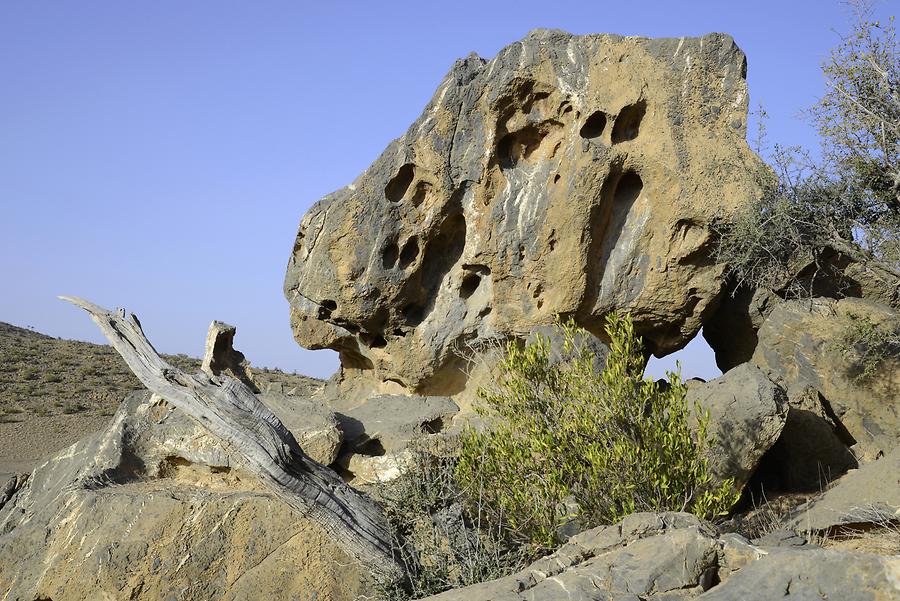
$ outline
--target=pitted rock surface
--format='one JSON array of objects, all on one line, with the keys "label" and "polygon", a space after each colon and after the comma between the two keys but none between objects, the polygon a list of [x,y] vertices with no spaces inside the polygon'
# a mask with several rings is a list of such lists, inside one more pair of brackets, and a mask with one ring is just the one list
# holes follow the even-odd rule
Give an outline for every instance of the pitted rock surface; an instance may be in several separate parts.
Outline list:
[{"label": "pitted rock surface", "polygon": [[728,35],[712,34],[699,38],[649,39],[608,35],[575,36],[559,31],[537,30],[488,61],[473,55],[455,63],[421,116],[354,183],[323,198],[303,217],[286,274],[285,289],[296,339],[305,347],[339,350],[345,376],[360,375],[422,394],[453,394],[465,386],[467,361],[486,343],[511,336],[524,337],[534,328],[568,315],[599,336],[605,314],[615,309],[629,310],[652,352],[663,354],[679,349],[699,331],[703,314],[721,291],[722,268],[709,259],[712,219],[729,216],[755,194],[754,174],[761,164],[745,143],[747,100],[744,55]]}]

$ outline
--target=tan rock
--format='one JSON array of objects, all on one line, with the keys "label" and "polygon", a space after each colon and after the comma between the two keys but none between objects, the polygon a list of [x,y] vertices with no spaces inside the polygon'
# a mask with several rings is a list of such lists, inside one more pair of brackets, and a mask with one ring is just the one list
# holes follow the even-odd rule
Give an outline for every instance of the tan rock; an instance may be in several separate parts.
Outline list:
[{"label": "tan rock", "polygon": [[349,601],[370,590],[369,574],[312,520],[300,515],[235,464],[227,449],[197,424],[147,391],[130,395],[105,431],[85,438],[36,469],[27,480],[12,488],[12,494],[0,504],[0,597],[7,599],[53,599],[57,601],[92,599],[310,599]]},{"label": "tan rock", "polygon": [[247,385],[255,392],[259,392],[259,387],[250,369],[250,365],[243,354],[233,348],[233,340],[236,333],[236,327],[219,321],[213,321],[209,326],[201,369],[210,376],[226,375],[241,381]]},{"label": "tan rock", "polygon": [[790,392],[812,389],[820,394],[824,413],[831,421],[841,439],[845,439],[859,461],[873,460],[900,445],[900,359],[887,357],[874,378],[859,380],[855,377],[858,366],[853,353],[844,352],[836,343],[841,340],[851,323],[850,315],[867,317],[877,323],[885,320],[895,324],[899,318],[897,312],[875,302],[856,298],[838,300],[820,298],[809,300],[784,302],[773,308],[757,333],[759,341],[751,360]]},{"label": "tan rock", "polygon": [[711,220],[731,214],[755,194],[753,173],[761,164],[745,143],[747,100],[744,55],[727,35],[655,40],[607,35],[574,36],[558,31],[539,30],[504,49],[490,62],[473,55],[456,63],[419,119],[352,184],[322,199],[303,218],[284,282],[295,335],[301,346],[339,350],[344,376],[362,375],[377,385],[388,382],[419,394],[452,394],[465,387],[472,356],[494,340],[527,334],[568,314],[596,334],[602,331],[603,315],[614,309],[629,310],[652,351],[662,355],[685,345],[700,328],[702,315],[720,292],[722,268],[708,259]]}]

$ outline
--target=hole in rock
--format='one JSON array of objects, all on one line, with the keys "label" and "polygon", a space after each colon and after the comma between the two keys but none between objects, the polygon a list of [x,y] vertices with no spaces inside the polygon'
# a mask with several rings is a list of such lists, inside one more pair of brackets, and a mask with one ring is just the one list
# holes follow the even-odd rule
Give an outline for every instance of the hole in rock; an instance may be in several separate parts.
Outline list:
[{"label": "hole in rock", "polygon": [[428,182],[420,181],[416,186],[411,201],[414,206],[417,207],[424,201],[432,187]]},{"label": "hole in rock", "polygon": [[481,281],[481,277],[475,273],[467,273],[463,278],[459,292],[460,298],[465,299],[470,298],[480,285]]},{"label": "hole in rock", "polygon": [[443,419],[440,417],[435,418],[435,419],[428,421],[423,424],[423,429],[425,433],[432,434],[436,434],[440,432],[444,429],[445,425]]},{"label": "hole in rock", "polygon": [[333,300],[326,299],[322,301],[319,305],[318,312],[318,316],[317,316],[319,320],[326,320],[330,318],[332,313],[337,307],[337,303]]},{"label": "hole in rock", "polygon": [[364,332],[359,335],[361,340],[368,348],[384,348],[387,344],[386,339],[381,334],[375,334],[367,332]]},{"label": "hole in rock", "polygon": [[361,444],[355,447],[354,451],[358,454],[375,457],[383,456],[387,453],[380,439],[376,438],[372,438]]},{"label": "hole in rock", "polygon": [[398,172],[389,182],[385,188],[385,196],[392,202],[399,202],[405,195],[413,180],[415,168],[413,164],[405,164],[400,168]]},{"label": "hole in rock", "polygon": [[614,197],[614,203],[618,206],[623,207],[627,206],[629,210],[632,203],[639,197],[643,187],[643,183],[639,175],[632,171],[628,171],[621,176],[617,182]]},{"label": "hole in rock", "polygon": [[393,268],[397,261],[399,254],[398,246],[394,243],[387,245],[382,252],[382,264],[385,269],[389,269]]},{"label": "hole in rock", "polygon": [[437,291],[438,287],[452,265],[457,261],[465,247],[466,223],[464,216],[460,213],[455,213],[448,216],[441,225],[436,236],[430,241],[422,261],[423,285],[430,297]]},{"label": "hole in rock", "polygon": [[587,139],[593,139],[599,137],[603,132],[606,126],[607,121],[607,117],[605,113],[601,111],[596,111],[589,116],[580,130],[581,137]]},{"label": "hole in rock", "polygon": [[698,378],[708,381],[723,374],[716,365],[714,352],[703,337],[701,330],[685,347],[678,351],[661,358],[651,357],[645,369],[645,375],[655,380],[666,379],[666,371],[676,371],[676,363],[680,364],[682,381],[694,378]]},{"label": "hole in rock", "polygon": [[399,264],[400,268],[405,269],[414,262],[419,253],[419,248],[417,238],[416,236],[412,236],[404,245],[399,257],[400,262]]},{"label": "hole in rock", "polygon": [[424,320],[425,312],[423,307],[416,303],[408,303],[401,311],[404,319],[407,324],[414,327],[420,324]]},{"label": "hole in rock", "polygon": [[646,102],[642,100],[634,104],[624,107],[616,118],[614,124],[612,134],[612,142],[615,144],[635,139],[639,133],[641,122],[646,112]]},{"label": "hole in rock", "polygon": [[539,146],[545,135],[535,125],[529,125],[518,131],[507,134],[499,141],[497,148],[497,155],[500,166],[504,169],[508,169],[514,167],[520,160],[528,158]]}]

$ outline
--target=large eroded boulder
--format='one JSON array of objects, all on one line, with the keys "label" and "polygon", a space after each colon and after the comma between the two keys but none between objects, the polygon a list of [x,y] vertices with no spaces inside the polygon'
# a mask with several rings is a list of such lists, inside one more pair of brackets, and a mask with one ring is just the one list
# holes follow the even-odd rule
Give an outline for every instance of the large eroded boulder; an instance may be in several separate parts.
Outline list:
[{"label": "large eroded boulder", "polygon": [[753,197],[758,160],[745,143],[747,97],[745,56],[728,35],[712,34],[699,38],[650,39],[609,35],[574,36],[560,31],[539,30],[504,49],[490,62],[473,55],[454,65],[417,121],[350,185],[323,198],[303,217],[287,270],[285,285],[295,337],[303,347],[337,349],[346,375],[362,369],[372,381],[423,394],[452,394],[465,385],[467,358],[497,338],[528,335],[535,327],[552,323],[558,315],[573,315],[580,325],[600,334],[603,316],[613,309],[628,310],[653,353],[662,354],[681,348],[700,328],[703,314],[720,292],[722,268],[709,259],[710,224],[717,216],[726,217]]},{"label": "large eroded boulder", "polygon": [[0,597],[7,599],[53,599],[57,601],[92,599],[220,599],[291,598],[351,601],[368,589],[367,574],[318,524],[300,515],[235,464],[227,449],[187,416],[146,391],[132,394],[122,405],[105,431],[85,438],[36,469],[27,480],[17,482],[0,507]]},{"label": "large eroded boulder", "polygon": [[776,385],[757,367],[749,364],[743,364],[706,383],[690,386],[685,398],[691,408],[696,403],[709,416],[709,432],[715,439],[714,445],[709,449],[709,463],[712,475],[719,481],[734,477],[736,489],[740,490],[748,482],[764,455],[778,440],[785,425],[788,408],[784,392]]},{"label": "large eroded boulder", "polygon": [[[900,445],[900,358],[888,356],[880,363],[874,376],[861,379],[858,356],[841,348],[840,342],[853,323],[853,317],[868,319],[873,323],[897,324],[900,319],[897,312],[881,304],[858,298],[832,299],[819,298],[782,302],[772,309],[758,331],[758,342],[751,360],[788,391],[789,399],[808,398],[810,390],[816,392],[822,408],[813,414],[827,420],[835,434],[850,447],[859,462],[873,460]],[[794,410],[808,408],[793,402]],[[794,429],[794,423],[789,415],[789,428]]]}]

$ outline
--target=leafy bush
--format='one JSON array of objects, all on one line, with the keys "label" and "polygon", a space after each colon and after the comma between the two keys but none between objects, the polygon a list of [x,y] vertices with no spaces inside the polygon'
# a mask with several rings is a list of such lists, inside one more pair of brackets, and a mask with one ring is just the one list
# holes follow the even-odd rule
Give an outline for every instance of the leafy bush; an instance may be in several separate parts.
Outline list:
[{"label": "leafy bush", "polygon": [[[693,417],[685,399],[685,387],[677,373],[670,373],[668,387],[643,378],[644,362],[640,339],[635,335],[631,318],[614,314],[607,317],[606,332],[611,342],[605,368],[597,374],[592,353],[577,341],[588,334],[571,323],[561,326],[564,354],[573,358],[559,362],[552,361],[550,340],[541,336],[525,347],[510,342],[500,365],[501,374],[496,389],[479,391],[482,402],[477,411],[487,419],[489,427],[468,429],[462,436],[460,458],[455,473],[460,484],[468,491],[478,490],[483,513],[492,528],[500,529],[507,540],[536,549],[551,549],[561,542],[560,528],[574,518],[582,528],[611,523],[634,511],[687,510],[706,518],[726,512],[737,500],[732,481],[714,485],[704,454],[712,441],[708,433],[708,416],[696,408]],[[479,487],[479,482],[490,482],[491,486]]]}]

